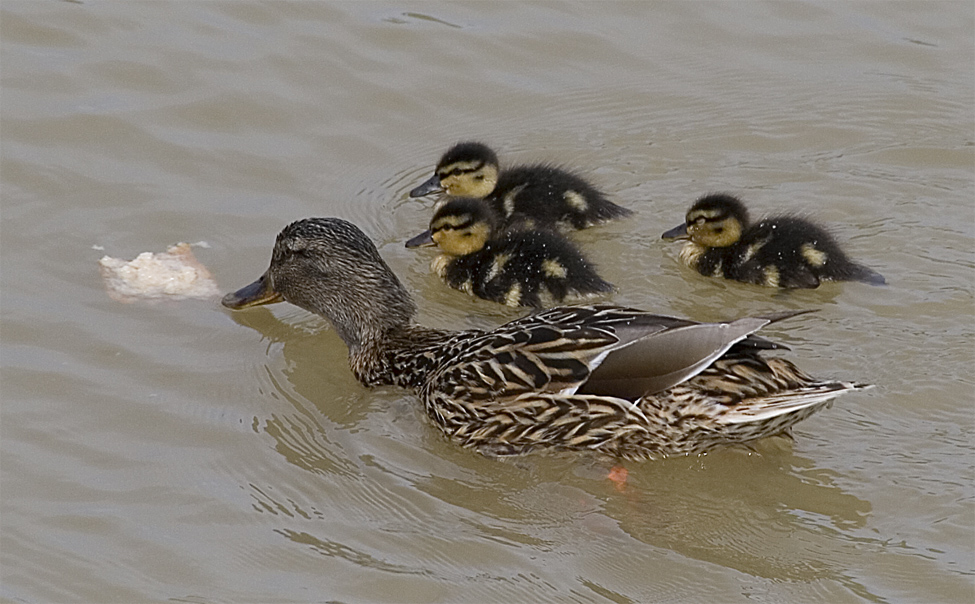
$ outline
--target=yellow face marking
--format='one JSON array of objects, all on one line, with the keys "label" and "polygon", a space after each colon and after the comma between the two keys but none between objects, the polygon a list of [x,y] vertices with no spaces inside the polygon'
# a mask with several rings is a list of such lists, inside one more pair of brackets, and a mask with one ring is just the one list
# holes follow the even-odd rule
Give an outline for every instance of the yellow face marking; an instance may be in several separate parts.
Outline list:
[{"label": "yellow face marking", "polygon": [[691,241],[706,247],[725,247],[733,245],[741,239],[742,225],[737,219],[730,217],[720,221],[709,222],[701,215],[693,221],[688,220],[687,232]]},{"label": "yellow face marking", "polygon": [[700,219],[714,219],[721,215],[721,211],[717,209],[702,209],[687,213],[686,222],[689,223],[695,222]]},{"label": "yellow face marking", "polygon": [[507,305],[516,307],[520,305],[521,297],[521,283],[515,283],[507,293],[504,299],[504,303]]},{"label": "yellow face marking", "polygon": [[764,268],[764,284],[769,287],[779,287],[780,277],[778,267],[771,265]]},{"label": "yellow face marking", "polygon": [[470,214],[456,215],[452,214],[437,218],[431,223],[430,228],[433,231],[437,231],[448,227],[455,228],[471,220]]},{"label": "yellow face marking", "polygon": [[466,171],[470,172],[475,170],[482,165],[483,162],[476,160],[471,160],[469,161],[459,161],[440,167],[437,171],[439,175],[444,176],[456,171]]},{"label": "yellow face marking", "polygon": [[[462,256],[471,254],[483,249],[491,234],[491,226],[486,222],[482,221],[463,228],[455,228],[455,225],[448,224],[451,220],[459,217],[454,216],[444,216],[442,222],[438,220],[439,226],[431,225],[432,238],[442,251],[453,256]],[[470,220],[462,217],[454,223],[463,223]]]},{"label": "yellow face marking", "polygon": [[563,196],[567,204],[580,212],[585,212],[588,208],[588,204],[585,198],[579,193],[572,190],[567,190]]},{"label": "yellow face marking", "polygon": [[[483,198],[491,194],[496,186],[498,177],[498,170],[496,166],[484,164],[477,168],[482,162],[456,162],[437,171],[441,175],[441,186],[450,195]],[[449,172],[459,167],[474,171],[463,171]]]},{"label": "yellow face marking", "polygon": [[827,262],[827,254],[824,252],[818,249],[811,243],[806,243],[801,246],[800,250],[803,257],[811,266],[817,267],[821,267]]},{"label": "yellow face marking", "polygon": [[567,270],[561,263],[554,259],[547,259],[542,262],[542,270],[549,278],[564,279],[567,275]]},{"label": "yellow face marking", "polygon": [[486,281],[490,281],[499,275],[503,271],[505,266],[511,258],[511,255],[506,253],[496,254],[493,260],[492,264],[486,276]]}]

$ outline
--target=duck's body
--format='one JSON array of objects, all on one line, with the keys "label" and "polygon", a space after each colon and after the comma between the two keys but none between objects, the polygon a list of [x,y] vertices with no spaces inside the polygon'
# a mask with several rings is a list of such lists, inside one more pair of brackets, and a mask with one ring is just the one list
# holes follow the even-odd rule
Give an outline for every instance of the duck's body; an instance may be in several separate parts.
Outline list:
[{"label": "duck's body", "polygon": [[849,259],[832,236],[822,227],[806,219],[794,216],[767,217],[754,224],[750,223],[747,210],[742,202],[731,195],[715,194],[700,198],[688,212],[684,224],[664,233],[663,238],[689,238],[680,252],[681,261],[705,276],[721,277],[746,283],[783,288],[816,288],[823,281],[859,281],[877,285],[885,284],[884,278],[874,271]]},{"label": "duck's body", "polygon": [[786,431],[790,426],[825,406],[839,394],[865,386],[841,382],[813,380],[785,359],[761,357],[761,351],[778,346],[752,334],[766,324],[798,313],[709,324],[650,314],[639,310],[609,306],[555,308],[508,323],[493,330],[443,331],[414,324],[415,303],[382,259],[372,242],[355,226],[338,219],[308,219],[288,225],[277,238],[270,267],[257,282],[225,297],[223,304],[236,309],[285,300],[329,319],[349,348],[351,368],[363,385],[395,384],[417,392],[429,416],[451,439],[490,455],[521,454],[539,448],[592,451],[619,458],[639,459],[704,452],[721,445],[741,444]]},{"label": "duck's body", "polygon": [[499,219],[485,200],[473,198],[454,198],[440,206],[435,213],[428,231],[407,242],[407,246],[438,245],[444,253],[433,261],[432,268],[447,285],[481,298],[511,306],[528,306],[538,308],[543,306],[542,296],[561,303],[568,295],[586,295],[612,291],[612,285],[599,277],[594,268],[577,248],[563,236],[554,230],[518,225],[499,232]]},{"label": "duck's body", "polygon": [[609,201],[601,192],[579,175],[561,168],[544,164],[518,166],[502,170],[495,152],[486,145],[478,142],[463,142],[453,146],[441,157],[431,178],[411,191],[410,197],[418,197],[442,190],[452,196],[475,197],[487,200],[506,227],[508,222],[527,219],[539,226],[549,227],[564,224],[576,229],[583,229],[613,219],[631,215],[632,211]]}]

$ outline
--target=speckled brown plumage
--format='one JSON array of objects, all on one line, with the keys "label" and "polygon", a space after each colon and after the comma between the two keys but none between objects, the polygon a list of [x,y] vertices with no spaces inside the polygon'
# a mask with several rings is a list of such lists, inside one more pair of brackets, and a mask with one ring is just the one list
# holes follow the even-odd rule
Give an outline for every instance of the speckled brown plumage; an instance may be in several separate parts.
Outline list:
[{"label": "speckled brown plumage", "polygon": [[585,450],[620,458],[639,459],[705,452],[716,447],[749,442],[781,432],[827,405],[841,393],[868,387],[860,384],[812,379],[783,358],[765,358],[762,352],[779,346],[753,333],[769,323],[802,313],[748,317],[725,323],[700,323],[611,305],[563,307],[540,312],[490,330],[445,331],[413,324],[414,305],[407,292],[379,255],[373,243],[355,226],[338,219],[306,219],[289,225],[278,236],[270,267],[257,282],[225,297],[224,304],[233,309],[285,300],[329,319],[348,346],[353,373],[366,385],[394,384],[416,391],[432,421],[457,443],[493,455],[521,454],[537,449]]}]

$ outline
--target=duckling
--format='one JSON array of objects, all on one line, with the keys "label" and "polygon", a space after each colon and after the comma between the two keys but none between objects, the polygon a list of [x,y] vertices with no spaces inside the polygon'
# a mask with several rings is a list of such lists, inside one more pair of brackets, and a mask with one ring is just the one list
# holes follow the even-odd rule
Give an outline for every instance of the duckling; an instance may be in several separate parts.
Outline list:
[{"label": "duckling", "polygon": [[312,218],[291,223],[278,234],[268,269],[254,283],[224,296],[223,305],[234,310],[285,301],[328,319],[348,348],[351,371],[365,386],[394,385],[415,391],[432,423],[456,443],[490,456],[526,454],[534,450],[588,451],[603,457],[635,460],[704,453],[720,447],[748,444],[763,437],[786,433],[792,425],[829,406],[838,395],[871,387],[865,384],[811,378],[784,357],[764,357],[766,351],[782,347],[754,334],[768,324],[803,313],[787,312],[717,323],[702,323],[611,305],[561,307],[538,312],[489,330],[448,331],[416,324],[416,304],[367,236],[356,226],[338,218]]},{"label": "duckling", "polygon": [[699,199],[687,213],[685,223],[662,234],[663,239],[689,239],[680,252],[680,258],[685,264],[706,276],[721,277],[747,283],[784,288],[817,288],[822,281],[859,281],[875,285],[885,285],[885,278],[878,273],[849,259],[831,235],[823,228],[805,219],[793,216],[767,217],[752,225],[745,205],[737,198],[728,194],[710,194]]},{"label": "duckling", "polygon": [[518,223],[498,232],[499,219],[489,204],[483,199],[460,197],[451,199],[437,209],[427,231],[407,242],[406,247],[439,246],[443,253],[432,261],[432,269],[447,285],[484,299],[512,306],[543,307],[541,293],[547,292],[554,301],[560,302],[570,294],[584,295],[613,291],[613,286],[599,277],[594,268],[576,247],[556,231]]},{"label": "duckling", "polygon": [[486,199],[504,223],[508,222],[518,215],[522,215],[543,226],[553,226],[559,223],[567,224],[576,229],[583,229],[613,219],[629,216],[634,212],[610,201],[592,185],[577,174],[548,165],[541,164],[518,166],[500,170],[497,155],[491,148],[481,142],[461,142],[450,148],[440,159],[431,178],[410,191],[410,197],[421,197],[441,190],[452,196],[476,197]]}]

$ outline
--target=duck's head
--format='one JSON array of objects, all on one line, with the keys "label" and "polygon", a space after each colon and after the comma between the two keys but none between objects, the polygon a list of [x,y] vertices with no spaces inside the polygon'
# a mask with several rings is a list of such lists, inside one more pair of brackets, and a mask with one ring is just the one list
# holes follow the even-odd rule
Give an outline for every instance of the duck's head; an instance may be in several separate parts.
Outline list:
[{"label": "duck's head", "polygon": [[329,319],[352,351],[366,342],[380,339],[388,332],[409,323],[416,311],[414,303],[401,283],[381,257],[372,241],[355,225],[337,218],[310,218],[297,221],[284,228],[277,237],[269,268],[257,281],[224,297],[221,304],[235,310],[285,301]]},{"label": "duck's head", "polygon": [[442,190],[450,195],[483,198],[488,196],[494,189],[498,181],[499,163],[496,153],[486,145],[478,142],[462,142],[451,147],[440,159],[431,178],[410,191],[410,197],[419,197]]},{"label": "duck's head", "polygon": [[451,199],[437,209],[430,223],[430,228],[407,242],[407,247],[438,246],[446,254],[454,256],[463,256],[482,250],[495,231],[498,223],[497,216],[486,202],[480,199],[460,197]]},{"label": "duck's head", "polygon": [[709,248],[731,246],[740,240],[743,230],[750,224],[747,209],[740,200],[730,194],[710,194],[699,199],[688,211],[684,223],[662,234],[662,239],[690,239],[693,243]]}]

